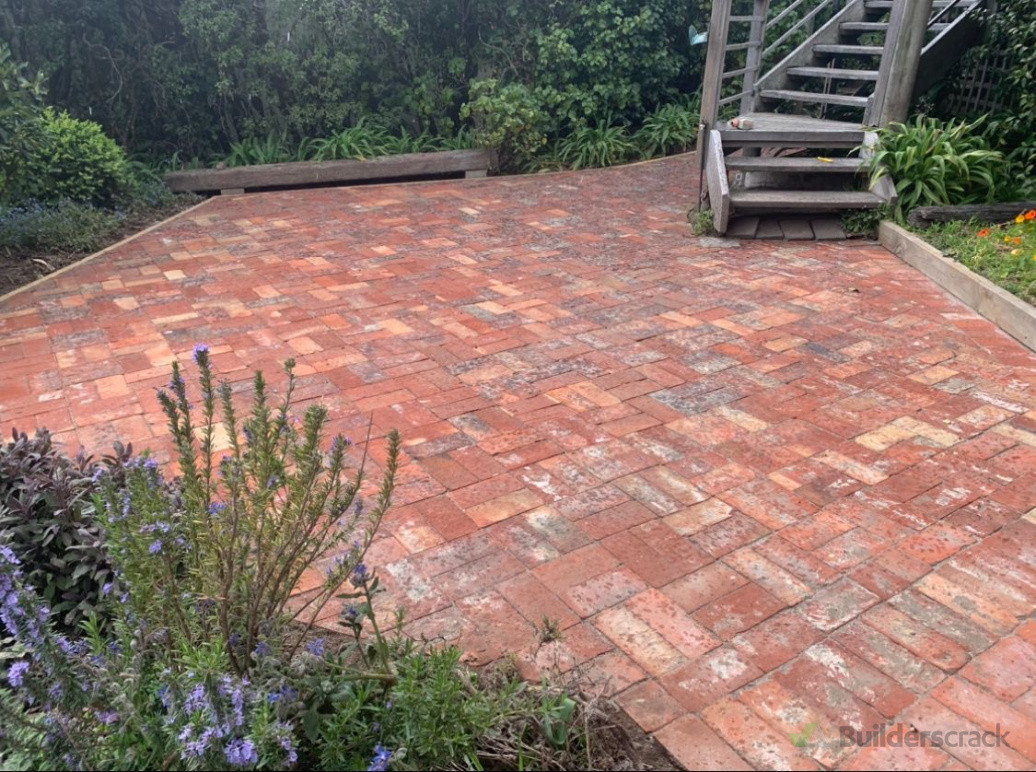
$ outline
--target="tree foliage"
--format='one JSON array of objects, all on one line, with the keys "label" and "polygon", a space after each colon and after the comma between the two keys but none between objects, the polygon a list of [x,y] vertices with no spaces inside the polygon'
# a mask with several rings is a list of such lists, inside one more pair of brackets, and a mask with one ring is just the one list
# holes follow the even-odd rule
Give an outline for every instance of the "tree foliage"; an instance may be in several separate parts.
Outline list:
[{"label": "tree foliage", "polygon": [[125,147],[152,155],[209,158],[223,157],[233,143],[275,134],[293,146],[306,137],[333,135],[365,118],[394,133],[450,135],[458,130],[472,82],[494,79],[503,87],[518,85],[552,118],[552,130],[591,124],[605,115],[632,122],[678,93],[696,90],[699,62],[687,49],[686,25],[705,20],[702,0],[594,0],[584,3],[538,0],[259,0],[0,0],[0,36],[11,42],[14,57],[45,73],[52,103],[77,117],[96,120]]},{"label": "tree foliage", "polygon": [[42,76],[28,77],[25,71],[25,65],[14,61],[7,46],[0,43],[0,202],[6,201],[13,182],[38,149],[40,138],[39,126],[43,111],[44,86]]}]

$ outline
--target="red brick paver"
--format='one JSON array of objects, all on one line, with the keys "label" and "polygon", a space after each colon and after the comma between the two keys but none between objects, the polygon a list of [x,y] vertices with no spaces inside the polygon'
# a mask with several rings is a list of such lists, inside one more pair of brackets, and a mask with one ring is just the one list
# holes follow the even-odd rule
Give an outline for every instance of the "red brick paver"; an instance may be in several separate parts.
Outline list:
[{"label": "red brick paver", "polygon": [[[198,341],[210,344],[216,369],[246,395],[254,367],[273,375],[288,355],[299,360],[300,399],[328,404],[336,428],[360,438],[371,420],[375,461],[390,428],[403,431],[406,452],[394,509],[371,553],[394,602],[408,607],[411,632],[459,643],[478,664],[515,650],[528,673],[553,667],[576,672],[616,700],[684,764],[734,768],[900,768],[1033,767],[1036,712],[1036,541],[1036,358],[881,248],[864,245],[697,240],[686,223],[694,161],[682,157],[623,169],[523,178],[276,193],[218,199],[93,261],[7,300],[0,307],[0,428],[46,426],[70,447],[101,452],[116,438],[163,450],[163,422],[153,392]],[[1001,748],[896,745],[893,739],[923,732],[995,730],[1010,732]],[[842,725],[862,734],[885,728],[867,748],[838,742]],[[557,619],[562,639],[540,645],[534,626]],[[816,725],[802,748],[790,737]]]}]

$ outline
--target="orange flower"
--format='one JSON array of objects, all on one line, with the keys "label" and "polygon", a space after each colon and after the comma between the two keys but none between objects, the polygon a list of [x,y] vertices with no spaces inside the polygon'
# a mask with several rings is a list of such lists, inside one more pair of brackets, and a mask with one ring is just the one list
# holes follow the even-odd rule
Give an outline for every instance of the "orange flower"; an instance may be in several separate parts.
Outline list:
[{"label": "orange flower", "polygon": [[1024,214],[1025,220],[1032,220],[1036,219],[1036,210],[1030,210]]},{"label": "orange flower", "polygon": [[977,235],[983,238],[988,237],[990,233],[990,229],[988,228],[984,228],[980,230],[979,230]]},{"label": "orange flower", "polygon": [[1014,244],[1021,244],[1023,238],[1019,237],[1014,237],[1012,241],[1013,241]]}]

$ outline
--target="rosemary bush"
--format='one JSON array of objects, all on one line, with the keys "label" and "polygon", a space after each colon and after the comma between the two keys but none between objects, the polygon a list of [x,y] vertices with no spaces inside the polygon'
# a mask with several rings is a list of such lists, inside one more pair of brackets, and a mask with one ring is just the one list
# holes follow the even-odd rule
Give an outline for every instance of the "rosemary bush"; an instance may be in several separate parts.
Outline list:
[{"label": "rosemary bush", "polygon": [[[129,599],[137,616],[170,633],[170,647],[194,647],[217,640],[231,642],[227,654],[237,674],[250,670],[257,645],[283,639],[288,623],[304,617],[312,620],[358,567],[389,505],[398,458],[399,435],[390,434],[386,470],[377,499],[366,509],[359,496],[363,475],[362,465],[347,481],[344,477],[350,440],[337,435],[325,454],[322,445],[327,418],[326,408],[311,405],[298,425],[289,413],[296,381],[293,360],[286,361],[287,389],[279,405],[272,404],[262,372],[255,374],[253,406],[247,418],[238,417],[229,383],[215,384],[207,347],[200,345],[193,351],[200,384],[200,425],[194,425],[187,387],[178,364],[174,364],[171,383],[157,395],[169,422],[182,478],[174,494],[163,483],[157,464],[145,464],[129,469],[124,490],[112,484],[104,488],[105,505],[101,509],[111,552],[132,591]],[[323,555],[338,551],[341,555],[321,586],[302,606],[290,611],[287,604],[304,571]],[[227,438],[227,453],[216,451],[217,431]]]}]

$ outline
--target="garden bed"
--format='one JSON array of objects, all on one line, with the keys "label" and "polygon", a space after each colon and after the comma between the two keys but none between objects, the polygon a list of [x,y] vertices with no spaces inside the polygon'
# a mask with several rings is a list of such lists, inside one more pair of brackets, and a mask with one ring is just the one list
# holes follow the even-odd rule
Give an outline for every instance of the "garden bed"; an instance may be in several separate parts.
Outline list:
[{"label": "garden bed", "polygon": [[[152,206],[141,206],[120,218],[95,210],[100,215],[89,233],[77,232],[74,245],[57,247],[44,245],[0,247],[0,299],[22,287],[78,262],[91,255],[108,248],[197,204],[199,200],[196,196],[180,196]],[[46,238],[46,234],[41,234],[41,239]]]},{"label": "garden bed", "polygon": [[[996,234],[992,229],[975,229],[975,235],[949,242],[956,245],[954,256],[945,254],[922,237],[890,221],[883,221],[879,230],[879,239],[882,245],[933,280],[943,288],[1032,350],[1036,351],[1036,307],[971,269],[967,263],[975,264],[1008,284],[1007,276],[1018,274],[1029,277],[1028,282],[1011,280],[1010,284],[1021,289],[1029,288],[1024,297],[1032,298],[1036,268],[1032,246],[1024,253],[1025,239],[1017,244],[1012,240],[1020,236]],[[996,238],[1001,238],[999,243],[1011,247],[1007,257],[1014,259],[1025,257],[1029,265],[1022,265],[1015,271],[996,270],[996,261],[980,262],[979,257],[990,248]],[[1036,217],[1017,225],[1036,231]],[[970,242],[975,247],[971,252],[965,248]],[[971,227],[963,224],[960,229]],[[1010,254],[1017,249],[1019,254]]]}]

